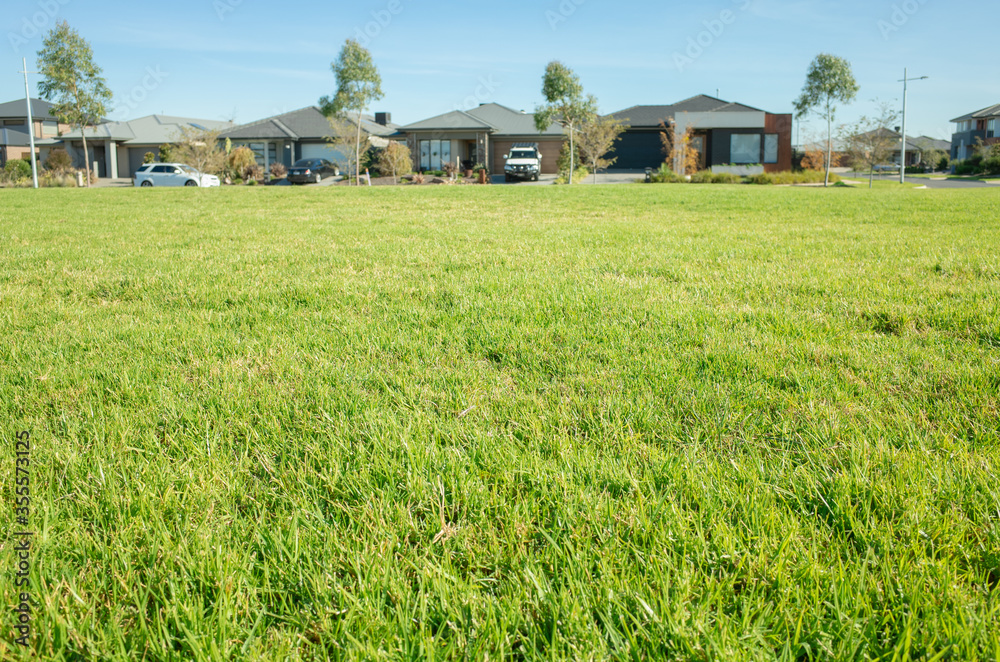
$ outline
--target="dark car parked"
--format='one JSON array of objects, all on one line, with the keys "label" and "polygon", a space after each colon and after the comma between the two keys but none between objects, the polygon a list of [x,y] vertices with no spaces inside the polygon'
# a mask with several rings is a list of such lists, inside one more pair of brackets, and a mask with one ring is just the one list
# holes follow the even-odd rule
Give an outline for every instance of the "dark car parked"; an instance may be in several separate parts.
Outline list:
[{"label": "dark car parked", "polygon": [[339,167],[326,159],[316,158],[298,160],[288,171],[287,176],[288,181],[292,183],[319,183],[325,178],[330,177],[339,176]]}]

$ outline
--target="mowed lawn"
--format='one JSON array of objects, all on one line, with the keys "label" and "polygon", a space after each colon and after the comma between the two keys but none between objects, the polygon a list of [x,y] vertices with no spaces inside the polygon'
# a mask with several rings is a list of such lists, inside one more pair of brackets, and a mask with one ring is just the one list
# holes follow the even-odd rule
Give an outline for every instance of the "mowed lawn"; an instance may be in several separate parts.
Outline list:
[{"label": "mowed lawn", "polygon": [[[2,494],[13,502],[14,434],[32,431],[33,654],[44,660],[526,660],[989,659],[1000,653],[1000,192],[771,188],[744,186],[442,187],[426,188],[0,191],[0,424],[5,446]],[[16,605],[10,539],[0,549],[3,604]],[[0,659],[17,658],[11,611],[4,611]],[[4,532],[17,530],[9,506],[0,515]]]}]

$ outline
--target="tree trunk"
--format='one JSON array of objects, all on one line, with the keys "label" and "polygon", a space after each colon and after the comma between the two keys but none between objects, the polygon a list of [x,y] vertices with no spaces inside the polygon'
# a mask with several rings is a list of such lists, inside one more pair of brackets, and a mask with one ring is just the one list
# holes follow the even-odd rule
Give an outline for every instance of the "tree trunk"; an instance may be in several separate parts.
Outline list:
[{"label": "tree trunk", "polygon": [[874,164],[870,164],[869,189],[873,189],[873,180]]},{"label": "tree trunk", "polygon": [[91,173],[89,161],[89,155],[87,146],[87,142],[85,134],[85,126],[81,126],[81,134],[83,142],[83,148],[85,160],[85,166],[87,173],[87,187],[90,187],[91,183]]},{"label": "tree trunk", "polygon": [[571,186],[573,183],[573,172],[575,167],[574,160],[574,150],[573,127],[572,123],[568,125],[570,141],[570,168],[568,181]]},{"label": "tree trunk", "polygon": [[357,120],[356,143],[356,164],[355,168],[356,172],[356,186],[360,186],[360,150],[361,128],[361,124],[362,110],[359,110]]},{"label": "tree trunk", "polygon": [[828,129],[828,142],[827,151],[826,170],[824,186],[829,187],[830,172],[832,163],[832,116],[830,112],[829,105],[827,109]]}]

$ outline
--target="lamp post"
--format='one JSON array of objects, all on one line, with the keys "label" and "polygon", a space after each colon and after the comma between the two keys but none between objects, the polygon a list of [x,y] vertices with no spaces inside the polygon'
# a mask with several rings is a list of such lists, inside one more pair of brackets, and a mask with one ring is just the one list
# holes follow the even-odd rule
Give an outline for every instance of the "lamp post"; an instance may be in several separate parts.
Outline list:
[{"label": "lamp post", "polygon": [[907,78],[907,69],[904,67],[904,78],[899,82],[903,82],[904,86],[902,117],[902,131],[901,152],[900,175],[900,184],[905,183],[906,143],[906,118],[907,96],[907,82],[913,80],[924,80],[928,78],[927,76],[912,78]]},{"label": "lamp post", "polygon": [[34,129],[31,105],[30,90],[28,80],[28,73],[39,73],[37,72],[27,71],[26,58],[22,58],[23,67],[23,71],[17,73],[23,73],[25,82],[27,111],[27,130],[29,136],[30,154],[32,168],[33,188],[38,189],[38,184],[37,161],[35,153],[34,133]]}]

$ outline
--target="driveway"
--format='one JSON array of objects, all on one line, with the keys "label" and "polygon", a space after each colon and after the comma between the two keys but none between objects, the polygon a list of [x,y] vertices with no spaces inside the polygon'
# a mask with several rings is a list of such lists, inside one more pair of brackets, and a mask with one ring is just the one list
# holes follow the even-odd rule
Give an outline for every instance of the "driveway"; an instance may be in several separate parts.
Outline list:
[{"label": "driveway", "polygon": [[1000,183],[993,183],[974,180],[952,179],[944,177],[941,178],[933,177],[931,178],[907,179],[907,183],[914,183],[919,182],[926,185],[930,189],[962,189],[991,187],[995,188],[1000,187]]}]

